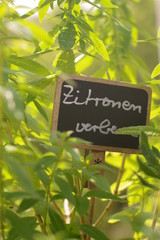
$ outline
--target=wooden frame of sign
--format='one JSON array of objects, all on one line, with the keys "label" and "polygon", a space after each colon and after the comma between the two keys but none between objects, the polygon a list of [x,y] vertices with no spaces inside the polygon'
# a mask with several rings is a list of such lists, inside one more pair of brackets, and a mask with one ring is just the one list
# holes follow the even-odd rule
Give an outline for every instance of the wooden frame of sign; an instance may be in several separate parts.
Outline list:
[{"label": "wooden frame of sign", "polygon": [[72,75],[63,75],[58,78],[56,88],[51,132],[57,131],[65,131],[69,130],[73,131],[73,136],[78,137],[93,143],[92,145],[85,144],[81,144],[74,146],[79,148],[104,152],[105,151],[109,151],[127,153],[140,153],[139,146],[139,137],[135,137],[126,135],[118,135],[114,134],[115,130],[122,127],[145,125],[148,125],[151,105],[151,89],[145,86],[139,87],[127,83],[96,78],[87,77]]}]

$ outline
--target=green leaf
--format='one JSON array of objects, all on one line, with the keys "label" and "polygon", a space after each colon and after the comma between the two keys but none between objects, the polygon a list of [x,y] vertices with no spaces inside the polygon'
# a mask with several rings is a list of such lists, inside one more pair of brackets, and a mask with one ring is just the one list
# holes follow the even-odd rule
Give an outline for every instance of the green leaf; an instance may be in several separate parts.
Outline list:
[{"label": "green leaf", "polygon": [[50,226],[53,233],[56,233],[57,232],[66,230],[65,224],[57,212],[55,212],[55,211],[50,205],[49,210],[49,216],[51,221],[51,225]]},{"label": "green leaf", "polygon": [[157,38],[160,38],[160,26],[157,33]]},{"label": "green leaf", "polygon": [[52,155],[49,155],[45,156],[38,160],[40,161],[36,162],[34,169],[37,170],[41,169],[45,169],[52,165],[57,159],[56,160],[56,156]]},{"label": "green leaf", "polygon": [[88,192],[83,196],[86,197],[94,197],[104,199],[111,199],[115,201],[122,202],[126,201],[125,200],[118,197],[109,192],[106,192],[99,189],[96,189],[92,190]]},{"label": "green leaf", "polygon": [[106,9],[107,10],[111,8],[118,8],[118,6],[117,6],[113,4],[112,4],[110,0],[100,0],[100,2]]},{"label": "green leaf", "polygon": [[154,153],[150,148],[148,141],[148,139],[145,133],[143,131],[141,134],[141,138],[140,138],[141,140],[140,145],[142,152],[142,153],[146,159],[149,165],[150,164],[152,166],[157,167],[159,170],[158,160],[154,154]]},{"label": "green leaf", "polygon": [[110,59],[109,60],[109,55],[106,47],[103,42],[96,34],[97,33],[91,32],[90,33],[90,38],[91,38],[94,49],[102,56],[105,61],[109,61]]},{"label": "green leaf", "polygon": [[48,117],[44,110],[39,103],[35,100],[33,101],[37,109],[47,122],[48,122]]},{"label": "green leaf", "polygon": [[96,240],[109,240],[107,236],[103,235],[105,234],[103,233],[98,229],[97,228],[92,226],[88,224],[84,224],[80,226],[80,230],[81,230],[90,237]]},{"label": "green leaf", "polygon": [[10,171],[18,181],[20,186],[21,186],[23,190],[27,190],[25,191],[32,194],[35,194],[35,191],[34,186],[31,179],[24,166],[21,166],[23,165],[15,161],[17,160],[9,157],[10,156],[5,155],[5,162]]},{"label": "green leaf", "polygon": [[151,115],[150,119],[153,119],[157,117],[158,115],[159,117],[160,111],[160,107],[157,108],[151,111]]},{"label": "green leaf", "polygon": [[13,64],[28,71],[41,76],[45,76],[50,75],[50,73],[44,66],[40,64],[35,61],[28,58],[13,58],[13,57],[8,60],[8,61]]},{"label": "green leaf", "polygon": [[61,70],[62,73],[74,73],[76,72],[75,67],[75,56],[72,50],[68,51],[63,51],[58,55],[57,56],[53,64],[53,67],[58,68],[56,69]]},{"label": "green leaf", "polygon": [[50,181],[49,177],[45,171],[46,170],[40,169],[39,169],[36,171],[37,175],[42,182],[45,186],[49,186],[50,182]]},{"label": "green leaf", "polygon": [[39,136],[40,134],[40,130],[36,120],[35,121],[35,117],[34,119],[30,114],[26,113],[27,124],[28,128],[32,129],[32,131],[36,132]]},{"label": "green leaf", "polygon": [[57,2],[58,6],[59,6],[66,0],[57,0]]},{"label": "green leaf", "polygon": [[34,23],[30,21],[23,20],[19,20],[19,22],[24,28],[24,26],[28,28],[30,31],[32,35],[33,33],[33,37],[37,39],[35,40],[42,41],[49,47],[53,44],[54,40],[48,33],[47,31],[46,31],[41,27]]},{"label": "green leaf", "polygon": [[155,185],[151,184],[148,182],[138,174],[136,173],[135,173],[143,185],[150,188],[155,190],[158,191],[160,190],[160,188],[156,187]]},{"label": "green leaf", "polygon": [[12,225],[16,230],[19,236],[21,236],[21,238],[28,240],[28,239],[33,240],[33,235],[35,232],[34,228],[36,227],[36,218],[34,217],[23,217],[23,218],[14,213],[13,211],[6,209],[5,214],[6,212],[6,218],[10,221]]},{"label": "green leaf", "polygon": [[28,199],[23,199],[20,204],[18,208],[18,211],[19,213],[24,211],[32,207],[32,205],[33,207],[35,203],[39,201],[39,199],[31,198],[26,198]]},{"label": "green leaf", "polygon": [[3,108],[4,112],[5,113],[7,117],[10,121],[11,126],[16,127],[17,127],[20,121],[24,119],[24,107],[25,109],[24,101],[20,95],[19,97],[19,94],[13,90],[9,88],[5,88],[1,86],[0,87],[0,100],[1,100],[3,104]]},{"label": "green leaf", "polygon": [[160,75],[160,62],[154,69],[151,75],[151,78],[153,78],[159,75]]},{"label": "green leaf", "polygon": [[109,193],[110,189],[110,186],[107,180],[104,176],[100,175],[94,175],[88,180],[92,182],[90,183],[92,183],[98,187],[102,190],[104,191],[108,191]]},{"label": "green leaf", "polygon": [[81,198],[77,198],[76,201],[76,207],[75,208],[76,210],[79,214],[81,216],[87,213],[87,212],[89,208],[89,201],[85,196]]},{"label": "green leaf", "polygon": [[65,26],[60,32],[58,36],[58,42],[60,46],[61,49],[69,50],[72,49],[73,45],[74,47],[75,42],[75,38],[77,34],[77,33],[73,24],[69,22],[69,24],[68,22]]},{"label": "green leaf", "polygon": [[[40,0],[38,5],[40,9],[39,10],[39,18],[41,23],[47,13],[48,10],[50,5],[49,3],[46,5],[43,4],[47,1],[45,0]],[[44,7],[41,7],[42,6]]]},{"label": "green leaf", "polygon": [[59,177],[56,177],[55,180],[56,183],[59,187],[61,191],[65,198],[67,198],[74,206],[75,204],[75,198],[73,194],[72,195],[72,190],[69,184],[63,179]]},{"label": "green leaf", "polygon": [[156,171],[156,169],[152,168],[154,167],[149,166],[145,163],[138,157],[137,159],[141,170],[146,174],[152,177],[160,179],[160,173],[159,175]]},{"label": "green leaf", "polygon": [[132,126],[134,127],[130,126],[132,127],[126,127],[118,129],[115,133],[116,134],[123,134],[121,135],[125,134],[128,135],[137,136],[141,134],[142,132],[142,131],[148,136],[160,136],[160,131],[157,129],[153,127],[147,126]]}]

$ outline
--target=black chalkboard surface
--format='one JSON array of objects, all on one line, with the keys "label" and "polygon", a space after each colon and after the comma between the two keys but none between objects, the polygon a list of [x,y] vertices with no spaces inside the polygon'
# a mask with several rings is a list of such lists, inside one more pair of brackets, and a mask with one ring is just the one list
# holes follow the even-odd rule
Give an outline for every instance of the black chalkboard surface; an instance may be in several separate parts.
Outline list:
[{"label": "black chalkboard surface", "polygon": [[129,153],[139,153],[139,138],[127,135],[115,135],[114,132],[119,128],[131,126],[148,125],[151,100],[151,89],[148,87],[137,87],[119,82],[111,81],[100,79],[70,75],[64,78],[59,77],[57,83],[53,115],[52,130],[64,131],[73,130],[73,137],[78,137],[93,143],[90,145],[81,145],[77,147],[102,151],[108,150]]}]

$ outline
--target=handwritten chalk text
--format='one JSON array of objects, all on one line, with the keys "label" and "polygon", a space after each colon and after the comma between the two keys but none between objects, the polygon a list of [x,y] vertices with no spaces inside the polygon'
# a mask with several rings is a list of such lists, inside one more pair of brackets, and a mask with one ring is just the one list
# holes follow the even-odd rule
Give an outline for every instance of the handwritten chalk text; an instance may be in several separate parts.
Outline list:
[{"label": "handwritten chalk text", "polygon": [[79,133],[86,131],[84,132],[89,132],[93,131],[94,132],[98,131],[102,134],[107,135],[110,133],[114,134],[114,133],[117,129],[117,127],[115,125],[111,126],[111,124],[109,120],[107,119],[106,119],[102,121],[99,126],[97,125],[92,125],[89,123],[77,123],[76,128],[76,132],[81,132]]},{"label": "handwritten chalk text", "polygon": [[[63,93],[64,98],[63,103],[64,104],[68,105],[72,104],[79,105],[86,105],[86,106],[91,102],[93,102],[95,106],[96,107],[97,107],[101,104],[104,107],[108,107],[122,109],[126,111],[138,111],[138,113],[141,113],[142,111],[142,106],[138,105],[137,106],[132,103],[131,104],[128,100],[120,101],[115,101],[110,99],[106,97],[102,98],[97,98],[99,97],[93,98],[92,95],[92,90],[90,89],[88,89],[88,95],[85,101],[81,102],[79,101],[79,97],[73,95],[73,86],[69,85],[64,85],[64,89],[65,88],[69,90],[68,93]],[[77,94],[81,91],[77,90]]]}]

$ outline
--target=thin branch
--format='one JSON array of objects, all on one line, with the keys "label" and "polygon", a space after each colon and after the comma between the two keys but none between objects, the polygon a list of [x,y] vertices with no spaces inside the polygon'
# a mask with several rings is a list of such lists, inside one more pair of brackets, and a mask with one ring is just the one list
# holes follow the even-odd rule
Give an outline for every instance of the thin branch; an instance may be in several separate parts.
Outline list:
[{"label": "thin branch", "polygon": [[42,231],[42,232],[46,234],[46,230],[45,232],[43,221],[40,215],[38,214],[40,213],[35,212],[35,215],[40,225],[40,227]]},{"label": "thin branch", "polygon": [[93,196],[90,200],[90,206],[89,219],[89,224],[92,225],[93,219],[94,209],[95,203],[95,199]]},{"label": "thin branch", "polygon": [[[114,200],[110,200],[106,207],[102,213],[93,225],[96,227],[100,225],[108,213],[108,212],[113,204],[114,202]],[[121,168],[119,169],[119,173],[118,175],[116,187],[114,193],[116,196],[118,193],[118,191],[122,176],[124,171],[124,167],[126,158],[126,154],[124,154],[122,161]]]},{"label": "thin branch", "polygon": [[157,221],[160,208],[159,205],[160,207],[160,192],[159,190],[158,194],[155,207],[154,212],[154,216],[152,221],[152,225],[151,226],[153,230],[153,232],[156,226]]}]

